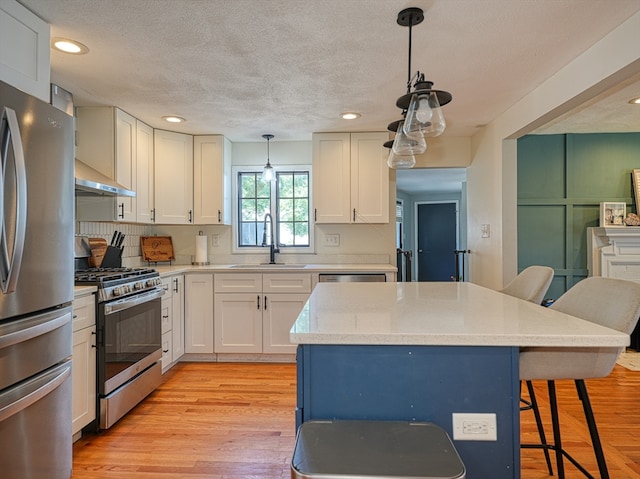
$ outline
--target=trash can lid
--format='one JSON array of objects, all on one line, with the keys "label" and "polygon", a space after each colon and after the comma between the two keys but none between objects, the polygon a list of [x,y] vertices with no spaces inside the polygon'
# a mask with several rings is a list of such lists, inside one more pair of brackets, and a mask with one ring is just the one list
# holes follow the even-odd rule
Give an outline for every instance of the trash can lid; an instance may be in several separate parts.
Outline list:
[{"label": "trash can lid", "polygon": [[444,429],[432,423],[396,421],[372,421],[350,420],[314,421],[304,422],[299,428],[292,460],[292,479],[347,479],[351,478],[400,479],[406,478],[423,479],[464,479],[466,475],[465,468],[452,442]]}]

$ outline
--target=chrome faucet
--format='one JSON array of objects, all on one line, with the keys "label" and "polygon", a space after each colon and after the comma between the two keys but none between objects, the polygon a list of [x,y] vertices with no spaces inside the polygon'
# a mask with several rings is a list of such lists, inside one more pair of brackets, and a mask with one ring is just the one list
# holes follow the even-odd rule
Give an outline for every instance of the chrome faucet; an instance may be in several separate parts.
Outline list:
[{"label": "chrome faucet", "polygon": [[270,213],[266,213],[263,220],[263,235],[262,246],[267,246],[267,220],[269,220],[270,225],[269,229],[270,237],[270,244],[269,242],[270,250],[270,255],[269,264],[275,264],[275,254],[281,252],[276,246],[274,234],[274,227],[272,215]]}]

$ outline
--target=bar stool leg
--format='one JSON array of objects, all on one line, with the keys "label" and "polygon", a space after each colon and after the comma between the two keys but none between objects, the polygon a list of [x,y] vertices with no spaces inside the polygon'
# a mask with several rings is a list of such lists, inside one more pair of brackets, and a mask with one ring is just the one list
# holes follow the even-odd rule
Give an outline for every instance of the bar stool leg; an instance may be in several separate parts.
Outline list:
[{"label": "bar stool leg", "polygon": [[554,440],[554,446],[556,454],[556,463],[559,479],[565,479],[563,459],[563,451],[562,447],[558,413],[555,383],[553,380],[548,380],[548,387],[551,412]]},{"label": "bar stool leg", "polygon": [[578,396],[582,402],[585,415],[591,438],[592,443],[598,466],[601,478],[602,479],[609,479],[609,475],[601,443],[589,397],[584,380],[580,379],[581,380],[575,380]]},{"label": "bar stool leg", "polygon": [[549,450],[548,445],[537,402],[533,386],[532,381],[527,380],[526,382],[530,400],[530,407],[533,411],[537,426],[541,443],[542,444],[545,457],[549,474],[549,475],[553,476],[553,472]]}]

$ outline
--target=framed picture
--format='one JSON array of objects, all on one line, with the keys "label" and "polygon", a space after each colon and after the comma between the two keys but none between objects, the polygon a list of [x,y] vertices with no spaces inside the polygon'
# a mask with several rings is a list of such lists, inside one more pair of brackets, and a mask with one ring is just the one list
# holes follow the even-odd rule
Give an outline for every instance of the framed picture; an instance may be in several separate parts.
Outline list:
[{"label": "framed picture", "polygon": [[602,202],[600,205],[600,227],[611,226],[625,226],[624,219],[626,215],[626,203],[622,202]]},{"label": "framed picture", "polygon": [[636,214],[640,215],[640,169],[633,169],[632,172],[632,178],[634,194],[635,198]]}]

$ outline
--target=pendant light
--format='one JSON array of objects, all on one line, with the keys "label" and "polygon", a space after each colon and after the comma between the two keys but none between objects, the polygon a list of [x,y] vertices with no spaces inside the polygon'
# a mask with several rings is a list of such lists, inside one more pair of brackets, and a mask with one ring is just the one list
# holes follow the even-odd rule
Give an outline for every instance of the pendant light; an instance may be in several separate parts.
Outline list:
[{"label": "pendant light", "polygon": [[275,136],[271,134],[265,134],[261,137],[267,140],[267,162],[263,170],[262,176],[262,180],[266,182],[272,182],[276,179],[274,170],[270,163],[269,154],[269,141]]},{"label": "pendant light", "polygon": [[397,127],[396,134],[392,147],[392,151],[397,155],[405,156],[419,154],[426,152],[427,145],[422,131],[418,130],[407,133],[404,128],[405,120],[400,120]]},{"label": "pendant light", "polygon": [[433,90],[433,82],[425,80],[424,75],[419,71],[412,76],[411,62],[412,44],[412,27],[421,23],[424,19],[423,9],[418,8],[407,8],[398,13],[397,22],[398,24],[409,28],[407,93],[396,100],[396,106],[403,110],[402,114],[403,118],[389,125],[388,129],[396,134],[391,145],[384,144],[392,149],[387,164],[392,168],[412,168],[415,164],[415,155],[425,153],[427,146],[425,137],[431,137],[438,136],[444,132],[446,124],[441,108],[452,100],[451,94],[445,91]]}]

